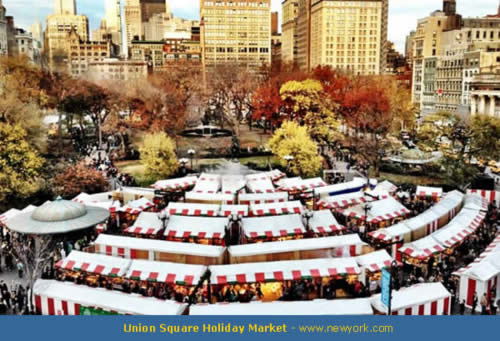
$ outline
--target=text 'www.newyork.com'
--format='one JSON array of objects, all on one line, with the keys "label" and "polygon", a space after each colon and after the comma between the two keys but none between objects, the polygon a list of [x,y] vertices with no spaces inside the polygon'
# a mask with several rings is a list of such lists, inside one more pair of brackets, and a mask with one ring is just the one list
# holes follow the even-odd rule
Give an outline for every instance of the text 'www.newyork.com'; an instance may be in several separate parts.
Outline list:
[{"label": "text 'www.newyork.com'", "polygon": [[354,325],[299,325],[298,329],[300,333],[322,333],[355,334],[367,334],[372,333],[389,334],[394,333],[393,326],[387,325],[375,325],[371,326],[366,324]]}]

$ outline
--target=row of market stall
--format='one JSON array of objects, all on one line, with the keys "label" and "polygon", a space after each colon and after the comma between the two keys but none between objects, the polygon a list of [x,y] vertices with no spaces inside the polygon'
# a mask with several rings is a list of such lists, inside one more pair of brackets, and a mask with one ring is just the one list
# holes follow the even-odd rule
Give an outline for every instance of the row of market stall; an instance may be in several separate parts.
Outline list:
[{"label": "row of market stall", "polygon": [[[495,301],[500,299],[500,234],[486,249],[483,253],[478,256],[473,262],[465,267],[460,269],[452,274],[459,277],[459,281],[458,296],[460,301],[464,300],[467,307],[472,308],[475,294],[479,301],[485,293],[488,302],[491,298]],[[476,310],[481,310],[480,306],[476,305]]]},{"label": "row of market stall", "polygon": [[[224,315],[228,316],[241,315],[282,315],[284,311],[288,315],[363,315],[382,314],[386,313],[385,306],[380,305],[380,297],[376,296],[368,298],[329,300],[320,299],[308,301],[284,302],[280,301],[274,302],[227,303],[190,305],[183,303],[153,298],[144,298],[143,296],[87,287],[70,283],[45,280],[40,280],[35,283],[34,289],[36,310],[41,314],[46,315],[113,315],[117,314],[128,315]],[[440,282],[418,285],[393,292],[392,306],[393,315],[446,315],[450,314],[451,295]]]}]

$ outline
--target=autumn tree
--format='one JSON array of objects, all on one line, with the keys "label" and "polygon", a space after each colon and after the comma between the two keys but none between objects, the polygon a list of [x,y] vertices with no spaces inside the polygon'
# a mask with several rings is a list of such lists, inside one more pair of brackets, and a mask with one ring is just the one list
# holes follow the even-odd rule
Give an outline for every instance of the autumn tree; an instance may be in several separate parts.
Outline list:
[{"label": "autumn tree", "polygon": [[410,131],[415,129],[416,121],[416,115],[415,117],[416,109],[411,98],[411,90],[403,84],[401,84],[394,76],[386,76],[378,78],[378,82],[384,85],[385,93],[390,102],[390,110],[393,124],[391,128],[392,132],[397,133],[401,132],[403,130]]},{"label": "autumn tree", "polygon": [[53,184],[53,191],[65,198],[72,198],[83,192],[88,194],[104,192],[108,189],[109,185],[102,173],[94,169],[86,167],[84,163],[78,163],[78,164],[67,167],[60,173],[56,175]]},{"label": "autumn tree", "polygon": [[280,90],[281,97],[284,102],[284,112],[288,120],[292,120],[296,121],[300,124],[305,124],[312,139],[320,144],[330,144],[341,137],[338,130],[340,124],[332,110],[333,105],[324,94],[323,87],[320,82],[316,80],[307,79],[301,82],[295,81],[290,81],[284,84]]},{"label": "autumn tree", "polygon": [[472,118],[471,127],[471,153],[478,158],[495,161],[500,160],[500,118],[482,115],[477,115]]},{"label": "autumn tree", "polygon": [[175,145],[172,139],[162,132],[152,133],[145,136],[140,148],[141,162],[144,166],[148,175],[158,178],[166,178],[172,175],[177,170],[178,166],[175,150]]},{"label": "autumn tree", "polygon": [[[310,137],[306,127],[300,126],[297,122],[289,121],[285,121],[280,128],[276,130],[269,142],[269,146],[273,154],[279,158],[282,167],[289,167],[289,171],[294,174],[306,177],[311,177],[317,175],[321,169],[322,159],[318,153],[318,146]],[[289,163],[284,159],[287,155],[292,156],[293,160]]]},{"label": "autumn tree", "polygon": [[43,164],[43,160],[35,149],[28,143],[26,131],[19,125],[12,125],[0,122],[0,201],[7,200],[14,198],[21,198],[26,197],[36,192],[40,185],[40,174]]}]

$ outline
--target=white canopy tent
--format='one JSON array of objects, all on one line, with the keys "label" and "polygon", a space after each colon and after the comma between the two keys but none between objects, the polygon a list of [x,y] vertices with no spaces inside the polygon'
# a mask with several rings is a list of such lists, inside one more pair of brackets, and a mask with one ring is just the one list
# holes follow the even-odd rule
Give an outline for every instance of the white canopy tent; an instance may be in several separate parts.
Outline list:
[{"label": "white canopy tent", "polygon": [[226,229],[229,223],[229,219],[225,217],[202,217],[180,216],[173,215],[170,218],[164,233],[165,237],[178,238],[188,238],[211,239],[220,239],[224,238]]},{"label": "white canopy tent", "polygon": [[154,184],[151,187],[157,190],[168,191],[180,191],[188,189],[190,187],[195,185],[198,179],[196,176],[189,176],[185,177],[166,180],[162,180],[158,181]]},{"label": "white canopy tent", "polygon": [[141,260],[132,260],[129,265],[126,277],[130,279],[160,282],[169,284],[188,285],[188,286],[197,285],[200,281],[201,277],[205,274],[207,267],[203,265],[182,264],[169,262],[160,262]]},{"label": "white canopy tent", "polygon": [[285,201],[287,202],[282,202],[266,204],[251,204],[249,210],[249,216],[259,217],[264,216],[271,216],[293,214],[301,214],[305,211],[300,201]]},{"label": "white canopy tent", "polygon": [[297,214],[292,215],[287,215],[267,217],[255,217],[242,219],[242,229],[246,237],[250,239],[260,238],[263,237],[272,238],[303,235],[306,231],[302,221],[301,216]]},{"label": "white canopy tent", "polygon": [[360,178],[354,178],[352,181],[323,187],[321,187],[315,190],[315,194],[321,198],[331,196],[344,194],[356,192],[360,191],[368,185],[366,179]]},{"label": "white canopy tent", "polygon": [[132,226],[127,227],[124,232],[132,234],[147,235],[155,235],[159,233],[164,227],[162,222],[159,218],[157,213],[149,212],[141,212]]},{"label": "white canopy tent", "polygon": [[346,230],[346,227],[339,224],[333,215],[330,210],[322,210],[320,211],[314,211],[312,216],[309,222],[309,226],[313,232],[319,234],[323,235],[331,233],[338,233]]},{"label": "white canopy tent", "polygon": [[[403,217],[411,212],[395,199],[391,197],[381,200],[375,201],[369,204],[369,209],[365,211],[365,207],[366,204],[353,206],[345,210],[341,213],[347,217],[356,217],[357,219],[366,220],[371,223],[378,223],[383,221],[392,219],[398,217]],[[368,213],[366,217],[365,212]]]},{"label": "white canopy tent", "polygon": [[238,196],[239,202],[241,204],[245,204],[249,205],[254,204],[263,204],[270,203],[283,202],[288,201],[288,192],[274,192],[272,193],[243,193]]},{"label": "white canopy tent", "polygon": [[192,191],[196,193],[208,193],[213,194],[218,192],[221,186],[221,176],[216,174],[214,174],[202,173],[198,179],[195,186]]}]

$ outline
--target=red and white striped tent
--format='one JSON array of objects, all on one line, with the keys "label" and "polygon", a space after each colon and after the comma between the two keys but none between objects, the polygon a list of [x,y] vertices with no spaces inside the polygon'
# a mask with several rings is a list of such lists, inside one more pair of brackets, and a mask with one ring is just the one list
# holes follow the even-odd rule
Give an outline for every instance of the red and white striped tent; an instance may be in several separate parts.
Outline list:
[{"label": "red and white striped tent", "polygon": [[5,225],[8,220],[21,213],[21,211],[17,209],[13,208],[14,209],[11,209],[1,215],[0,216],[0,223],[1,225]]},{"label": "red and white striped tent", "polygon": [[141,212],[132,226],[127,227],[124,231],[126,233],[142,235],[155,235],[159,233],[163,228],[163,223],[159,218],[157,213],[147,212]]},{"label": "red and white striped tent", "polygon": [[154,204],[149,200],[145,198],[141,198],[136,200],[130,201],[124,206],[120,208],[120,212],[125,212],[133,215],[137,215],[142,212],[149,209],[154,207]]},{"label": "red and white striped tent", "polygon": [[366,196],[362,190],[357,192],[326,197],[322,199],[318,202],[318,206],[325,209],[329,209],[348,208],[346,207],[362,204],[368,202],[376,200],[370,196]]},{"label": "red and white striped tent", "polygon": [[132,260],[126,274],[126,278],[137,280],[159,282],[163,283],[190,286],[196,286],[200,281],[201,277],[205,274],[207,267],[203,265],[182,264],[169,262],[160,262],[140,260]]},{"label": "red and white striped tent", "polygon": [[221,176],[217,174],[202,173],[198,179],[196,184],[192,191],[192,192],[203,193],[208,193],[213,194],[219,192],[221,185]]},{"label": "red and white striped tent", "polygon": [[432,256],[436,256],[445,251],[446,247],[444,247],[430,235],[426,237],[404,245],[399,249],[400,252],[408,257],[409,257],[425,261]]},{"label": "red and white striped tent", "polygon": [[329,210],[324,210],[320,211],[314,211],[312,217],[309,221],[309,226],[313,232],[319,234],[323,235],[327,235],[333,233],[337,234],[346,230],[346,227],[339,224],[333,215]]},{"label": "red and white striped tent", "polygon": [[386,191],[389,193],[395,193],[398,189],[399,188],[389,181],[385,180],[380,183],[379,182],[375,188],[375,191]]},{"label": "red and white striped tent", "polygon": [[288,193],[284,192],[274,192],[272,193],[243,193],[238,196],[239,202],[241,204],[251,205],[252,204],[263,204],[270,203],[283,202],[288,201]]},{"label": "red and white striped tent", "polygon": [[292,215],[287,215],[267,217],[259,217],[242,219],[242,228],[245,236],[250,239],[263,238],[275,238],[300,235],[304,234],[306,230],[303,224],[301,216],[297,214]]},{"label": "red and white striped tent", "polygon": [[221,205],[219,215],[221,216],[228,217],[234,215],[240,216],[243,217],[247,217],[249,208],[248,205]]},{"label": "red and white striped tent", "polygon": [[250,217],[273,216],[280,215],[297,214],[301,214],[305,211],[300,201],[286,201],[288,202],[283,202],[267,204],[250,204],[249,215]]},{"label": "red and white striped tent", "polygon": [[121,205],[120,201],[117,200],[113,201],[107,200],[109,201],[91,202],[86,204],[87,206],[98,207],[106,209],[110,211],[111,212],[116,212],[120,211],[121,207]]},{"label": "red and white striped tent", "polygon": [[107,312],[111,314],[138,315],[181,315],[187,310],[187,304],[183,304],[170,300],[162,300],[150,297],[145,297],[141,295],[124,293],[117,291],[112,291],[102,288],[92,288],[87,286],[70,283],[51,280],[37,280],[34,286],[34,301],[37,312],[43,315],[82,315],[90,312],[90,309]]},{"label": "red and white striped tent", "polygon": [[248,180],[247,178],[247,182],[246,186],[249,191],[253,193],[272,193],[276,191],[274,186],[270,178],[260,178],[253,180]]},{"label": "red and white striped tent", "polygon": [[170,202],[167,207],[164,211],[171,216],[175,215],[190,216],[204,216],[213,217],[217,216],[220,210],[220,205],[210,204],[181,203]]},{"label": "red and white striped tent", "polygon": [[195,185],[198,179],[197,177],[193,176],[189,176],[185,177],[166,180],[162,180],[158,181],[154,184],[151,187],[157,190],[168,191],[181,191],[186,190]]},{"label": "red and white striped tent", "polygon": [[199,192],[192,191],[185,193],[185,198],[186,202],[191,203],[212,204],[216,203],[217,204],[228,204],[230,205],[235,203],[235,196],[232,194],[219,193]]},{"label": "red and white striped tent", "polygon": [[291,240],[271,242],[248,244],[231,246],[227,249],[232,258],[257,256],[280,253],[296,252],[320,250],[328,250],[328,256],[339,258],[359,256],[365,252],[366,243],[361,240],[358,234],[347,235]]},{"label": "red and white striped tent", "polygon": [[436,199],[441,197],[443,193],[443,189],[439,187],[438,187],[437,187],[417,186],[416,193],[416,195],[422,198],[429,197],[434,198]]},{"label": "red and white striped tent", "polygon": [[397,224],[386,228],[373,231],[368,234],[374,241],[378,241],[380,243],[392,243],[391,250],[392,257],[398,261],[402,261],[402,256],[399,250],[403,245],[405,243],[409,243],[412,239],[411,235],[411,231],[407,225],[405,221]]},{"label": "red and white striped tent", "polygon": [[202,304],[190,305],[189,315],[200,315],[204,316],[211,315],[221,315],[228,316],[249,315],[253,316],[260,315],[310,315],[351,315],[355,316],[366,315],[372,315],[373,311],[369,298],[360,298],[358,299],[339,299],[331,300],[319,299],[311,301],[295,301],[291,302],[277,301],[269,302],[255,301],[248,303],[230,303]]},{"label": "red and white striped tent", "polygon": [[207,239],[220,239],[224,238],[226,229],[229,223],[229,219],[225,217],[202,217],[180,216],[173,215],[170,218],[164,233],[166,237],[183,239],[182,238],[188,239],[190,238]]},{"label": "red and white striped tent", "polygon": [[404,217],[411,212],[395,199],[391,197],[381,200],[375,201],[369,204],[371,208],[367,212],[368,216],[365,216],[365,206],[366,204],[354,206],[342,211],[342,214],[347,217],[354,217],[361,220],[366,220],[371,223],[378,223],[383,221],[390,220],[397,217]]},{"label": "red and white striped tent", "polygon": [[327,184],[321,178],[317,178],[303,179],[299,177],[294,178],[284,178],[278,182],[278,190],[282,191],[291,192],[304,192],[311,191],[317,188],[327,186]]},{"label": "red and white striped tent", "polygon": [[468,194],[465,197],[464,209],[470,209],[477,210],[488,211],[488,208],[489,204],[488,200],[482,197],[474,195]]},{"label": "red and white striped tent", "polygon": [[[471,264],[465,269],[454,274],[460,276],[459,293],[459,301],[465,300],[466,307],[472,308],[473,296],[475,292],[479,301],[485,292],[489,300],[491,296],[492,289],[496,288],[493,299],[496,301],[500,296],[499,282],[500,278],[500,251],[490,253],[482,259]],[[481,308],[479,304],[475,309],[479,311]]]},{"label": "red and white striped tent", "polygon": [[104,234],[100,234],[94,243],[98,253],[132,259],[137,259],[139,255],[147,254],[148,260],[155,260],[155,253],[163,253],[185,255],[214,258],[220,258],[223,254],[226,248],[218,246],[205,245],[190,243],[185,243],[148,239],[112,235]]},{"label": "red and white striped tent", "polygon": [[82,252],[74,250],[65,258],[54,265],[57,268],[73,271],[78,271],[115,277],[121,277],[125,275],[130,265],[131,260],[118,257],[114,257],[100,254]]},{"label": "red and white striped tent", "polygon": [[360,191],[367,186],[367,181],[362,178],[355,178],[349,182],[332,185],[321,187],[315,190],[315,195],[319,196],[320,198],[324,198],[330,196],[339,195],[356,192]]},{"label": "red and white striped tent", "polygon": [[211,285],[221,285],[237,283],[243,284],[247,283],[266,282],[277,282],[291,280],[295,280],[352,275],[360,275],[360,270],[354,258],[329,258],[325,259],[298,260],[235,264],[227,265],[217,265],[208,267],[211,274]]},{"label": "red and white striped tent", "polygon": [[246,178],[247,181],[254,181],[258,179],[262,179],[267,178],[274,182],[282,178],[286,177],[286,174],[282,172],[279,170],[272,170],[270,171],[247,175]]},{"label": "red and white striped tent", "polygon": [[430,209],[439,216],[441,221],[444,218],[451,220],[460,210],[464,202],[465,196],[464,194],[456,190],[451,192],[446,193],[439,203],[435,205]]},{"label": "red and white striped tent", "polygon": [[431,208],[419,215],[409,219],[404,222],[411,232],[412,240],[417,240],[431,234],[441,228],[440,222],[440,218]]},{"label": "red and white striped tent", "polygon": [[463,225],[458,222],[447,224],[446,228],[440,230],[432,234],[432,236],[436,241],[445,246],[449,248],[453,247],[460,243],[472,234],[475,233],[477,228],[476,225]]},{"label": "red and white striped tent", "polygon": [[483,197],[484,198],[490,203],[491,203],[496,200],[497,208],[499,204],[500,206],[500,191],[495,191],[483,190],[474,189],[470,190],[467,190],[467,194],[470,194]]},{"label": "red and white striped tent", "polygon": [[235,194],[243,189],[245,189],[246,185],[246,181],[244,176],[240,175],[223,175],[222,178],[222,190],[221,188],[222,193],[229,194]]},{"label": "red and white striped tent", "polygon": [[[451,295],[441,283],[421,283],[407,288],[403,288],[397,291],[392,291],[392,298],[391,305],[392,315],[451,315]],[[372,306],[378,311],[382,313],[387,313],[387,307],[381,301],[381,295],[377,294],[371,298]]]},{"label": "red and white striped tent", "polygon": [[379,250],[374,252],[359,256],[355,258],[358,265],[361,271],[361,275],[360,280],[364,283],[368,275],[367,272],[373,273],[382,271],[383,268],[388,269],[392,267],[393,258],[388,254],[386,250]]}]

